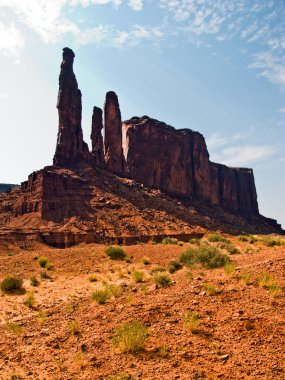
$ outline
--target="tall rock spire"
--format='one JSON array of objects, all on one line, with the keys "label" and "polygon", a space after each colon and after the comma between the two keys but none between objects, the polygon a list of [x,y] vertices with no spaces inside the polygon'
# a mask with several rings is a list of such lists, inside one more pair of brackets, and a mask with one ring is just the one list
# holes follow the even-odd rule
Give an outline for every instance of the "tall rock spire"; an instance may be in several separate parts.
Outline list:
[{"label": "tall rock spire", "polygon": [[68,166],[80,161],[84,161],[88,162],[92,159],[87,145],[83,140],[83,135],[81,126],[82,110],[81,93],[78,87],[77,81],[73,69],[73,63],[75,55],[73,51],[67,47],[63,49],[63,60],[61,64],[61,70],[59,78],[59,88],[57,104],[59,119],[59,125],[56,149],[53,161],[54,165],[61,166]]},{"label": "tall rock spire", "polygon": [[118,99],[116,93],[112,91],[106,93],[106,99],[104,109],[104,128],[105,136],[104,141],[105,157],[106,169],[118,175],[123,175],[123,160],[122,137],[122,127],[121,114]]},{"label": "tall rock spire", "polygon": [[94,107],[93,109],[92,122],[91,138],[92,144],[92,152],[91,152],[93,159],[93,163],[97,166],[103,166],[104,164],[103,140],[102,131],[103,127],[102,114],[102,109],[98,107]]}]

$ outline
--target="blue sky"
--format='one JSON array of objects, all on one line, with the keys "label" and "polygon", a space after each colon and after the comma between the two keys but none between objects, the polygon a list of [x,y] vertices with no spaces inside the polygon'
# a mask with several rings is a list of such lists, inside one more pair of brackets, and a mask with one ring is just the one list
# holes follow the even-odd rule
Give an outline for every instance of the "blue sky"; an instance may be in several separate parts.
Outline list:
[{"label": "blue sky", "polygon": [[29,173],[51,163],[55,147],[57,128],[57,111],[55,107],[62,47],[69,46],[76,54],[74,69],[83,95],[83,128],[85,140],[89,143],[92,109],[94,105],[103,106],[105,93],[111,89],[118,93],[123,118],[127,119],[135,115],[147,115],[161,120],[177,128],[189,128],[200,131],[205,136],[212,161],[220,162],[232,166],[253,167],[255,175],[260,211],[265,215],[279,220],[285,227],[285,182],[284,175],[285,153],[285,0],[68,0],[0,0],[0,104],[1,126],[0,153],[0,182],[20,183],[26,179]]}]

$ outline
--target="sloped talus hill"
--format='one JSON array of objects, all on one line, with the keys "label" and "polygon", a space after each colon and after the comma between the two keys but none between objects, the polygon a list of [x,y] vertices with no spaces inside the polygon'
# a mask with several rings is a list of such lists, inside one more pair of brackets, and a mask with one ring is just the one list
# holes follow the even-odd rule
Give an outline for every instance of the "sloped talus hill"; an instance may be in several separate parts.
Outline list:
[{"label": "sloped talus hill", "polygon": [[107,92],[104,109],[94,106],[91,127],[91,153],[84,139],[81,124],[82,113],[81,94],[73,69],[74,54],[71,49],[64,47],[59,79],[58,103],[59,127],[53,164],[33,173],[20,186],[0,195],[0,241],[11,241],[40,240],[57,247],[64,247],[83,242],[104,242],[133,243],[137,241],[159,240],[166,235],[178,236],[182,240],[194,236],[201,236],[207,230],[220,230],[231,233],[261,233],[284,232],[275,220],[263,217],[259,214],[256,191],[252,169],[234,168],[211,162],[204,138],[200,133],[188,129],[178,130],[164,123],[146,116],[133,118],[122,122],[118,96],[112,91]]}]

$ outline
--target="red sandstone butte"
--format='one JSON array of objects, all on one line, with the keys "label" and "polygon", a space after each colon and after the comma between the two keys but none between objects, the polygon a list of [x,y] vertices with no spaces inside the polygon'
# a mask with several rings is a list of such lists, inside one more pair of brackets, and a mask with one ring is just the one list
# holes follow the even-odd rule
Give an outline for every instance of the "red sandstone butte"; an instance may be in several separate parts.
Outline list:
[{"label": "red sandstone butte", "polygon": [[92,151],[91,153],[93,158],[93,162],[95,166],[99,166],[100,167],[104,166],[104,160],[103,139],[102,133],[103,127],[103,122],[102,118],[103,113],[101,108],[97,107],[93,107],[92,124],[91,135],[92,147]]}]

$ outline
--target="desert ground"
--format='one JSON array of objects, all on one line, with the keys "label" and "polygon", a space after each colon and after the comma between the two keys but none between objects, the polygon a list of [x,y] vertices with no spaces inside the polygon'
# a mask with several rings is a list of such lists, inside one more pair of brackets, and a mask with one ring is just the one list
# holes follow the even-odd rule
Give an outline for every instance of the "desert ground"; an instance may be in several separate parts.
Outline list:
[{"label": "desert ground", "polygon": [[[106,253],[106,245],[84,244],[64,249],[55,249],[36,242],[22,247],[7,244],[0,247],[0,278],[1,282],[8,276],[19,276],[23,281],[19,290],[6,292],[2,289],[0,299],[0,380],[33,379],[37,380],[94,379],[124,380],[131,379],[257,379],[262,380],[285,379],[285,331],[284,316],[285,254],[284,237],[244,237],[215,235],[209,235],[198,241],[185,242],[169,241],[165,244],[148,243],[121,247],[126,257],[114,260]],[[178,265],[180,255],[188,249],[199,249],[206,246],[216,247],[231,260],[224,266],[211,269],[201,264]],[[137,320],[137,329],[145,329],[136,347],[130,336],[130,343],[119,339],[118,327]]]}]

